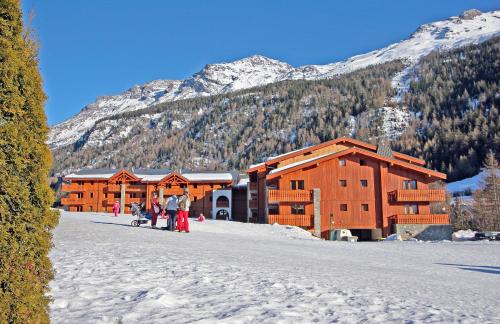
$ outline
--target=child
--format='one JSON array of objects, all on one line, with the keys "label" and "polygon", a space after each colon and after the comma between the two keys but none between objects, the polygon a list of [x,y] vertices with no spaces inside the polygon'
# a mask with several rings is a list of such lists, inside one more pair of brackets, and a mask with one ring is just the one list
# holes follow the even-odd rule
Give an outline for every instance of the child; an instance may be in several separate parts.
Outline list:
[{"label": "child", "polygon": [[120,210],[120,204],[118,200],[117,199],[114,203],[113,208],[114,216],[117,217],[118,217],[118,214]]}]

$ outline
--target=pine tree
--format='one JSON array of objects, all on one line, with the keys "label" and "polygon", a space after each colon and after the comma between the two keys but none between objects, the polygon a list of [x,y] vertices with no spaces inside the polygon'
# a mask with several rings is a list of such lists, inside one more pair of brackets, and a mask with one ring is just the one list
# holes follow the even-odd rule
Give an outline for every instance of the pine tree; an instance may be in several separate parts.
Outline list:
[{"label": "pine tree", "polygon": [[53,275],[48,253],[51,246],[51,230],[57,223],[58,215],[50,209],[53,200],[48,181],[48,174],[51,162],[50,153],[45,143],[48,132],[43,106],[46,99],[42,89],[42,82],[38,67],[36,44],[28,33],[23,32],[23,23],[19,0],[1,0],[0,5],[0,323],[45,323],[49,322],[47,310],[49,299],[46,295],[49,281]]},{"label": "pine tree", "polygon": [[485,161],[484,168],[487,171],[482,184],[482,189],[478,190],[474,195],[474,210],[480,230],[500,230],[500,179],[498,175],[499,167],[498,161],[496,159],[494,154],[491,150],[487,156]]}]

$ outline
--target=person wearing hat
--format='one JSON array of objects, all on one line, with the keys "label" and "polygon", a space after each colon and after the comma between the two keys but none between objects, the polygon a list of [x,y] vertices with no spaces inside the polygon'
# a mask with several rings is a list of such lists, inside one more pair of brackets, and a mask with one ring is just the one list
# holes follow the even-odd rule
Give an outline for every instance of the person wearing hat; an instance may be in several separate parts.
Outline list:
[{"label": "person wearing hat", "polygon": [[178,208],[179,210],[178,203],[178,197],[175,195],[168,197],[166,203],[166,212],[168,217],[167,226],[168,230],[173,231],[176,229],[177,214]]},{"label": "person wearing hat", "polygon": [[189,192],[187,188],[184,188],[184,190],[183,195],[178,198],[178,201],[177,228],[179,232],[184,231],[189,234],[189,225],[188,218],[190,203]]}]

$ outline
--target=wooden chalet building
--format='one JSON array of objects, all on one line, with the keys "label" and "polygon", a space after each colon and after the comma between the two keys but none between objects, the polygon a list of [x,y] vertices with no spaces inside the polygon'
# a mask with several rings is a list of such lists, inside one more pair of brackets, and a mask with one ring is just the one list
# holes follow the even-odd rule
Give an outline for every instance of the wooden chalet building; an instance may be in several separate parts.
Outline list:
[{"label": "wooden chalet building", "polygon": [[323,143],[270,158],[265,162],[252,166],[246,171],[249,175],[248,192],[248,219],[255,222],[274,223],[299,226],[314,232],[325,239],[329,237],[331,222],[333,228],[346,228],[351,230],[354,234],[366,239],[374,239],[387,236],[393,232],[394,224],[449,224],[448,214],[431,212],[431,203],[445,201],[445,189],[431,189],[431,184],[437,181],[447,179],[445,174],[425,168],[423,160],[392,151],[387,145],[376,146],[349,138],[341,138]]},{"label": "wooden chalet building", "polygon": [[92,170],[84,170],[63,177],[61,204],[69,211],[100,212],[112,212],[113,203],[117,200],[121,203],[121,212],[130,213],[131,203],[139,203],[144,202],[149,209],[153,192],[157,192],[161,202],[165,202],[166,198],[175,194],[179,196],[183,193],[183,188],[189,188],[190,197],[192,202],[190,210],[190,216],[197,216],[201,213],[208,217],[216,217],[213,213],[213,194],[217,193],[216,207],[230,212],[231,192],[230,188],[235,180],[233,174],[226,172],[173,172],[169,170],[157,169],[138,169],[133,171],[109,169],[96,169]]}]

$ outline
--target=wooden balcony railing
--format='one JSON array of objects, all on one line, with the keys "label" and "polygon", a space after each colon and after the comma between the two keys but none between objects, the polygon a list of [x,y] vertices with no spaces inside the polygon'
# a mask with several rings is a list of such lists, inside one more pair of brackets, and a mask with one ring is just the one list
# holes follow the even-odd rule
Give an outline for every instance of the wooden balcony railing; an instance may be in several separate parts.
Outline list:
[{"label": "wooden balcony railing", "polygon": [[71,183],[69,184],[63,183],[61,187],[61,191],[64,192],[79,192],[87,190],[83,185],[80,185],[76,183]]},{"label": "wooden balcony railing", "polygon": [[311,196],[311,191],[307,190],[269,190],[269,202],[308,202],[312,201]]},{"label": "wooden balcony railing", "polygon": [[424,189],[406,190],[396,190],[389,193],[390,200],[393,202],[430,202],[445,201],[446,197],[445,190],[439,189]]},{"label": "wooden balcony railing", "polygon": [[391,216],[390,221],[394,224],[449,224],[449,216],[446,214],[399,214],[397,215]]},{"label": "wooden balcony railing", "polygon": [[305,227],[310,227],[314,225],[313,215],[269,215],[268,219],[268,223],[271,224],[277,223],[283,225],[287,225]]},{"label": "wooden balcony railing", "polygon": [[139,192],[146,191],[146,185],[129,185],[127,186],[126,187],[126,191],[129,192]]},{"label": "wooden balcony railing", "polygon": [[257,209],[258,207],[258,201],[254,199],[255,200],[249,200],[249,208],[253,209]]},{"label": "wooden balcony railing", "polygon": [[84,204],[84,203],[83,199],[79,198],[76,198],[65,197],[61,198],[61,204],[64,205],[80,205]]},{"label": "wooden balcony railing", "polygon": [[109,192],[120,192],[121,190],[121,186],[118,184],[108,184],[106,187],[106,191]]}]

